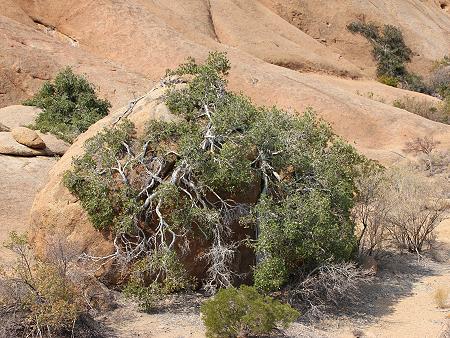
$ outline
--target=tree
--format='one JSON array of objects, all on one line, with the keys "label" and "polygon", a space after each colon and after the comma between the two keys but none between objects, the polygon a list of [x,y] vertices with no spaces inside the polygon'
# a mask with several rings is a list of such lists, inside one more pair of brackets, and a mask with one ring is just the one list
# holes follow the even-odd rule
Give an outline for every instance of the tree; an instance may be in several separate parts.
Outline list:
[{"label": "tree", "polygon": [[[211,291],[234,284],[241,271],[235,269],[237,253],[245,246],[250,246],[257,258],[255,262],[255,281],[258,287],[270,290],[280,288],[299,267],[311,268],[325,260],[339,261],[351,259],[355,249],[354,224],[349,214],[353,206],[354,180],[366,159],[333,133],[330,127],[309,109],[302,115],[291,115],[276,108],[257,107],[245,96],[226,90],[226,75],[230,67],[225,54],[213,52],[203,65],[191,59],[174,71],[169,71],[165,83],[169,83],[165,104],[180,118],[173,122],[150,121],[144,136],[138,140],[133,138],[133,125],[125,120],[114,128],[101,133],[86,142],[86,154],[74,161],[74,168],[65,175],[64,183],[79,199],[90,216],[94,226],[114,233],[115,252],[102,259],[113,259],[128,265],[144,260],[149,265],[144,274],[148,284],[156,283],[164,288],[172,275],[170,261],[153,259],[169,252],[180,259],[191,254],[189,244],[203,245],[202,254],[189,259],[206,266],[206,276],[200,280]],[[271,276],[262,272],[269,264],[279,278],[276,283],[264,288]],[[176,84],[179,75],[188,75],[193,79],[180,89]]]}]

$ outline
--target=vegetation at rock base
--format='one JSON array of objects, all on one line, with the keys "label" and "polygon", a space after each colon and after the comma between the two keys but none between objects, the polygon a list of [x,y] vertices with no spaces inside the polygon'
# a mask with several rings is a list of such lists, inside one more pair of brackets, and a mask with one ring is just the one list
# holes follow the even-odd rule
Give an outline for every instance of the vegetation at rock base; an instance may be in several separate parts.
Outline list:
[{"label": "vegetation at rock base", "polygon": [[433,70],[429,76],[428,93],[429,93],[443,101],[434,102],[426,99],[421,99],[409,96],[399,98],[393,102],[394,106],[408,111],[434,121],[447,124],[450,124],[450,59],[447,55],[443,59],[436,61]]},{"label": "vegetation at rock base", "polygon": [[419,75],[408,72],[405,65],[411,61],[412,51],[406,44],[402,33],[400,29],[391,25],[385,25],[381,28],[377,25],[373,23],[367,23],[359,21],[355,21],[347,25],[347,29],[354,34],[361,34],[370,42],[373,47],[372,54],[377,64],[377,74],[379,81],[385,84],[396,87],[401,83],[404,88],[414,91],[425,93],[430,93],[430,90]]},{"label": "vegetation at rock base", "polygon": [[68,142],[72,142],[81,133],[87,130],[89,126],[106,116],[111,105],[108,101],[97,98],[94,87],[81,75],[74,74],[71,68],[67,67],[57,74],[53,82],[46,82],[40,90],[30,99],[24,102],[25,105],[36,106],[43,109],[43,112],[39,114],[33,127],[43,132],[49,132],[62,139]]},{"label": "vegetation at rock base", "polygon": [[404,168],[400,167],[378,172],[361,178],[357,181],[358,193],[354,210],[355,216],[362,226],[359,242],[359,249],[362,254],[375,255],[386,247],[393,246],[400,249],[419,254],[423,252],[427,246],[432,246],[436,228],[443,219],[450,208],[450,204],[446,198],[446,188],[449,184],[436,178],[436,182],[432,182],[420,172],[408,167]]},{"label": "vegetation at rock base", "polygon": [[0,289],[0,316],[2,323],[0,330],[0,335],[6,337],[46,337],[65,336],[90,337],[95,336],[95,330],[91,331],[84,321],[87,317],[87,305],[79,289],[69,278],[65,264],[67,257],[58,256],[59,261],[44,261],[35,258],[28,243],[27,236],[11,232],[9,241],[5,244],[6,248],[13,251],[17,256],[17,262],[11,267],[6,267],[1,270]]},{"label": "vegetation at rock base", "polygon": [[243,285],[238,289],[232,287],[220,290],[214,297],[206,301],[202,304],[201,311],[207,331],[206,333],[207,337],[242,337],[250,335],[255,335],[270,334],[278,328],[286,328],[299,317],[300,313],[286,304],[281,303],[268,296],[263,296],[253,287]]},{"label": "vegetation at rock base", "polygon": [[[114,233],[115,253],[106,257],[90,258],[112,260],[129,267],[127,293],[139,299],[144,308],[151,306],[153,296],[161,292],[172,292],[189,287],[193,277],[184,263],[186,258],[204,267],[205,273],[197,282],[210,292],[241,282],[241,273],[236,264],[242,246],[250,247],[254,253],[254,283],[262,291],[278,290],[300,271],[310,270],[323,263],[351,260],[356,252],[355,225],[351,217],[356,178],[368,161],[332,132],[329,126],[309,110],[299,115],[292,115],[279,109],[254,106],[247,97],[227,91],[226,75],[230,67],[226,55],[212,52],[204,64],[198,64],[191,59],[174,71],[168,71],[167,107],[179,118],[174,121],[150,121],[143,136],[136,138],[131,123],[125,120],[115,127],[102,132],[86,142],[84,155],[74,160],[73,169],[65,174],[64,183],[80,200],[96,228]],[[185,86],[177,86],[177,77],[188,75],[193,79]],[[200,254],[190,251],[193,244],[203,247]]]}]

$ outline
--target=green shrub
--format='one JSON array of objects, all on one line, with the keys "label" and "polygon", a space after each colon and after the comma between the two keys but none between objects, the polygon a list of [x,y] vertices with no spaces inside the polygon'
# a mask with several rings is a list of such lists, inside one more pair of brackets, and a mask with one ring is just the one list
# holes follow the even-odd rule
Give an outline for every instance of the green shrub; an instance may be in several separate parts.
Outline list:
[{"label": "green shrub", "polygon": [[286,328],[299,317],[300,313],[286,304],[283,304],[267,296],[263,296],[258,293],[255,288],[243,285],[238,289],[232,287],[227,289],[220,290],[213,298],[206,301],[201,308],[202,317],[207,330],[206,337],[241,337],[249,335],[255,335],[270,334],[279,327]]},{"label": "green shrub", "polygon": [[71,142],[81,133],[87,130],[89,126],[106,116],[111,105],[108,101],[97,98],[94,88],[83,76],[74,74],[71,68],[67,67],[56,76],[53,82],[46,82],[40,90],[34,97],[24,102],[25,105],[29,105],[36,106],[44,110],[37,118],[33,127],[44,132],[49,132],[66,141]]},{"label": "green shrub", "polygon": [[[212,52],[204,64],[197,64],[191,59],[169,75],[191,75],[192,81],[181,89],[175,86],[169,88],[165,102],[180,119],[171,122],[153,121],[148,124],[145,134],[139,140],[133,139],[133,126],[127,121],[97,135],[87,142],[85,155],[75,160],[73,169],[65,174],[64,183],[80,200],[96,228],[113,232],[118,249],[116,258],[129,264],[145,259],[148,268],[142,286],[146,286],[157,277],[166,276],[164,266],[152,266],[150,256],[163,252],[171,252],[175,257],[193,255],[192,260],[206,267],[207,276],[201,282],[211,290],[232,285],[240,271],[234,271],[236,255],[246,241],[260,259],[254,270],[258,286],[265,290],[277,289],[302,267],[312,268],[324,261],[338,261],[351,259],[355,248],[354,225],[349,215],[353,204],[354,180],[359,174],[359,168],[367,160],[334,134],[328,125],[317,117],[310,108],[303,115],[291,115],[276,108],[256,107],[247,97],[227,91],[225,76],[229,68],[226,55]],[[203,249],[191,251],[192,244]]]},{"label": "green shrub", "polygon": [[410,62],[411,60],[412,52],[410,48],[406,46],[402,33],[397,27],[390,25],[384,25],[382,29],[373,23],[353,22],[346,27],[352,33],[358,33],[362,35],[372,44],[373,48],[372,54],[377,62],[377,75],[395,78],[401,78],[407,74],[405,63]]},{"label": "green shrub", "polygon": [[398,86],[400,82],[398,78],[393,77],[385,75],[382,75],[378,77],[378,80],[379,82],[392,87],[398,87]]},{"label": "green shrub", "polygon": [[[153,310],[156,302],[160,297],[177,291],[190,289],[193,285],[193,280],[188,277],[183,265],[179,261],[179,259],[175,253],[169,250],[162,252],[154,253],[138,261],[134,264],[130,278],[123,291],[126,296],[136,300],[143,311],[148,312]],[[157,277],[148,282],[155,274]]]},{"label": "green shrub", "polygon": [[412,50],[406,44],[402,33],[399,28],[391,25],[385,25],[381,28],[374,23],[352,22],[346,27],[349,31],[355,34],[360,34],[366,38],[373,46],[372,54],[377,64],[377,77],[380,82],[389,86],[396,87],[401,83],[403,88],[413,91],[430,94],[431,90],[419,75],[406,71],[406,63],[411,62]]}]

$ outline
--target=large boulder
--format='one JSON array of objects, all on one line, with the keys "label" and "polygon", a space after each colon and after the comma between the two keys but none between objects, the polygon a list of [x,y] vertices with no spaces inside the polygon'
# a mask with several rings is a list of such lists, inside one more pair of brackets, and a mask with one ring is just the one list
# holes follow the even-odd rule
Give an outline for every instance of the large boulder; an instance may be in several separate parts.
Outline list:
[{"label": "large boulder", "polygon": [[25,157],[44,156],[49,156],[53,155],[47,150],[45,149],[34,149],[17,142],[13,135],[13,133],[9,132],[2,132],[0,135],[0,154],[6,155],[21,156]]},{"label": "large boulder", "polygon": [[45,146],[43,149],[37,149],[29,147],[17,142],[13,136],[13,132],[0,132],[0,154],[6,155],[17,156],[29,157],[40,156],[61,156],[65,153],[69,146],[68,144],[52,135],[47,134],[37,133],[40,139],[42,139]]},{"label": "large boulder", "polygon": [[37,116],[43,111],[39,108],[31,106],[14,105],[6,107],[0,109],[0,154],[6,155],[31,157],[36,156],[62,156],[69,147],[69,144],[61,140],[50,134],[44,134],[39,131],[38,132],[25,127],[34,123]]},{"label": "large boulder", "polygon": [[28,128],[24,127],[19,127],[12,129],[11,133],[15,140],[19,143],[28,147],[35,149],[43,149],[47,146],[46,145],[42,139],[37,133],[37,132]]}]

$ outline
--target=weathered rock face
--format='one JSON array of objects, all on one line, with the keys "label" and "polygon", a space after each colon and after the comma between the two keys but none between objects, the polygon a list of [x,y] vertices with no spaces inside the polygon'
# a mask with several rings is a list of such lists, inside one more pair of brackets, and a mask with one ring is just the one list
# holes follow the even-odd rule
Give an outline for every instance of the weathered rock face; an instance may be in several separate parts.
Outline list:
[{"label": "weathered rock face", "polygon": [[37,133],[37,132],[28,128],[24,127],[16,127],[18,128],[14,128],[11,132],[14,139],[19,143],[28,147],[35,149],[44,149],[46,146],[44,142]]},{"label": "weathered rock face", "polygon": [[[35,149],[17,142],[10,130],[23,131],[23,125],[32,124],[40,110],[34,107],[12,106],[0,109],[0,126],[4,126],[0,131],[0,167],[2,168],[0,178],[0,185],[2,192],[0,196],[0,242],[5,242],[10,231],[24,232],[29,230],[29,214],[35,195],[47,182],[49,169],[57,162],[55,155],[63,156],[69,145],[53,136],[29,130],[26,131],[32,134],[31,140],[41,140],[44,145],[44,149]],[[0,246],[0,258],[8,259],[11,254]],[[24,139],[23,143],[35,144],[26,139]]]},{"label": "weathered rock face", "polygon": [[0,132],[9,132],[10,130],[10,128],[1,123],[0,124]]},{"label": "weathered rock face", "polygon": [[[51,168],[56,162],[56,158],[52,157],[30,157],[8,156],[0,154],[0,165],[1,169],[0,180],[1,193],[0,196],[0,243],[6,241],[10,231],[15,231],[20,233],[28,231],[29,225],[29,214],[35,196],[38,191],[43,188],[48,178],[48,173]],[[0,245],[0,260],[11,258],[11,253]]]},{"label": "weathered rock face", "polygon": [[[406,95],[421,97],[421,95],[383,85],[368,79],[373,73],[374,66],[370,53],[371,48],[365,39],[346,31],[345,24],[360,18],[399,25],[405,32],[406,42],[418,48],[412,64],[413,68],[425,69],[449,50],[447,37],[450,32],[450,16],[434,1],[407,0],[343,1],[320,2],[309,0],[299,1],[300,5],[284,0],[174,0],[158,2],[136,0],[96,2],[81,0],[76,3],[66,0],[22,0],[18,1],[0,0],[0,32],[5,38],[0,40],[2,54],[0,72],[0,94],[0,106],[31,96],[45,80],[50,80],[63,65],[72,65],[77,73],[86,73],[88,78],[98,86],[101,95],[111,100],[115,108],[148,91],[149,85],[157,82],[167,68],[173,68],[190,56],[203,59],[210,50],[227,51],[231,62],[230,87],[249,95],[257,104],[274,105],[301,112],[310,105],[329,122],[337,133],[365,153],[384,161],[396,160],[406,141],[415,136],[431,135],[442,142],[442,146],[448,146],[447,129],[391,106],[392,101]],[[303,23],[299,24],[282,11],[301,13],[293,15]],[[373,92],[372,97],[380,97],[384,104],[366,96]]]}]

